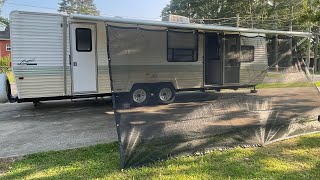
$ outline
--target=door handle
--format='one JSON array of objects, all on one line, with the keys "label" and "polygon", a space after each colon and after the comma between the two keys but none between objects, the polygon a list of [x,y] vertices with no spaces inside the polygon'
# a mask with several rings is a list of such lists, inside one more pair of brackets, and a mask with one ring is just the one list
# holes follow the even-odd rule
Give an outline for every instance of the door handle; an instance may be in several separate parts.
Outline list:
[{"label": "door handle", "polygon": [[77,66],[77,62],[73,62],[73,66]]}]

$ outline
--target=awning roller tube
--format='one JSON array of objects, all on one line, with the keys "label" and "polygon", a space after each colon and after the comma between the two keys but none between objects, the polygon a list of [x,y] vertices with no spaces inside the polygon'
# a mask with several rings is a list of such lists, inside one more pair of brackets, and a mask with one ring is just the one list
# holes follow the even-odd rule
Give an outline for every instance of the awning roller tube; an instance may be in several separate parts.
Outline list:
[{"label": "awning roller tube", "polygon": [[91,15],[70,15],[71,20],[72,19],[82,20],[99,21],[110,22],[115,23],[136,24],[140,25],[159,26],[171,28],[175,28],[196,29],[198,30],[217,31],[238,32],[241,33],[249,33],[270,34],[284,35],[293,36],[310,37],[314,34],[307,32],[285,31],[269,30],[261,29],[257,29],[241,28],[225,26],[212,25],[198,24],[194,24],[178,23],[168,22],[158,21],[144,20],[130,19],[114,17],[90,16]]}]

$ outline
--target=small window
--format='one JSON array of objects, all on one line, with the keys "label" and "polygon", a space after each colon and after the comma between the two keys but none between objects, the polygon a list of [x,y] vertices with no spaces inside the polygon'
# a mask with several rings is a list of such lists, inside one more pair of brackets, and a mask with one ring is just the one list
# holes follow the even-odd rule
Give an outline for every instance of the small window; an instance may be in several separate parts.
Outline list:
[{"label": "small window", "polygon": [[11,46],[12,45],[8,44],[6,46],[6,51],[11,51]]},{"label": "small window", "polygon": [[79,52],[91,52],[92,50],[92,34],[91,29],[85,28],[77,28],[76,31],[76,50]]},{"label": "small window", "polygon": [[169,48],[168,51],[168,61],[171,62],[194,62],[195,60],[194,53],[195,55],[194,49],[183,49],[173,48]]},{"label": "small window", "polygon": [[169,30],[167,36],[168,41],[167,58],[168,62],[195,62],[198,60],[197,53],[198,33],[195,31],[185,31],[187,30],[181,31]]},{"label": "small window", "polygon": [[253,62],[254,60],[254,53],[255,49],[254,46],[250,46],[242,45],[241,48],[241,55],[240,62]]}]

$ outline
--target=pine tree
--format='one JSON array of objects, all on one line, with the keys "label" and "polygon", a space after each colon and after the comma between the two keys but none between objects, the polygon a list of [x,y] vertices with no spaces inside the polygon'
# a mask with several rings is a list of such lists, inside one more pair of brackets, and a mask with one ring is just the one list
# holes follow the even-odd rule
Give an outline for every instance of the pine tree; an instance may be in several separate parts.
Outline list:
[{"label": "pine tree", "polygon": [[93,0],[61,0],[61,1],[59,4],[60,6],[58,11],[61,12],[65,12],[69,14],[80,14],[95,15],[99,15],[100,13],[97,9],[95,4],[94,4]]}]

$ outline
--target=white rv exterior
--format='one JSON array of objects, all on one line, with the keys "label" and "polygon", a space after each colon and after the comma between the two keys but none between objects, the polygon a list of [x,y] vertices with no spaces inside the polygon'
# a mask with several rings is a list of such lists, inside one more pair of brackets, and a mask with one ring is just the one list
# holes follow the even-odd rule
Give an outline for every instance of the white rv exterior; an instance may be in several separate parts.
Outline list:
[{"label": "white rv exterior", "polygon": [[[268,33],[304,36],[308,36],[312,34],[299,32],[272,31],[197,24],[138,20],[80,15],[74,15],[13,11],[10,15],[12,59],[13,70],[17,87],[17,101],[22,102],[26,101],[37,102],[44,100],[111,95],[110,73],[112,76],[114,93],[132,92],[138,89],[136,85],[148,85],[165,83],[164,91],[171,90],[178,91],[190,89],[211,89],[230,88],[246,86],[254,86],[262,82],[264,76],[259,76],[263,70],[267,68],[267,61],[266,42],[263,36]],[[252,53],[247,62],[237,62],[241,57],[241,48]],[[182,59],[175,61],[175,51],[184,54]],[[239,58],[230,55],[235,47],[239,53]],[[210,54],[212,48],[216,48],[218,56]],[[155,91],[160,92],[164,89]]]},{"label": "white rv exterior", "polygon": [[[12,60],[13,70],[17,87],[18,99],[46,97],[54,97],[69,96],[81,94],[97,94],[110,93],[109,74],[106,47],[106,40],[105,26],[103,22],[93,22],[87,23],[79,22],[71,22],[68,17],[60,14],[54,14],[36,13],[15,11],[10,14],[11,28]],[[70,36],[70,32],[78,26],[92,28],[93,48],[91,53],[83,52],[76,52],[74,48],[75,44],[74,33]],[[79,66],[70,66],[76,62]],[[88,64],[84,59],[90,59]]]}]

